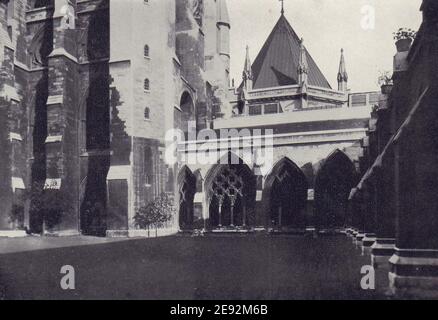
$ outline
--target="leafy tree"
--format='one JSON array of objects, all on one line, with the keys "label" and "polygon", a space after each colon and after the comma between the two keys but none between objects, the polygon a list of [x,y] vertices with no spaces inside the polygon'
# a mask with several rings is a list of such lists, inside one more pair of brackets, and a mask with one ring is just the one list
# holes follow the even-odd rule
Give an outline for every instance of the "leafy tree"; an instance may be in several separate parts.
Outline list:
[{"label": "leafy tree", "polygon": [[167,194],[163,193],[158,197],[154,200],[149,203],[145,206],[138,208],[134,217],[135,225],[141,229],[148,229],[148,236],[149,236],[150,227],[154,227],[156,232],[156,237],[158,228],[163,226],[166,222],[170,221],[172,217],[176,211],[173,202]]}]

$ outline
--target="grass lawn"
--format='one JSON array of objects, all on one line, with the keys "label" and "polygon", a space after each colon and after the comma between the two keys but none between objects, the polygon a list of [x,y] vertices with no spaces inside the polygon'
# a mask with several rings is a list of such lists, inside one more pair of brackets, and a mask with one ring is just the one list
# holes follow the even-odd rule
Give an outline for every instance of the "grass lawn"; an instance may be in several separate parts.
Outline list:
[{"label": "grass lawn", "polygon": [[[203,237],[174,236],[165,238],[133,240],[103,244],[0,255],[0,297],[7,299],[277,299],[374,299],[382,296],[376,292],[361,290],[360,283],[362,266],[370,264],[369,256],[361,256],[360,250],[356,248],[346,236],[324,236],[316,239],[305,236],[268,236],[264,235],[234,236],[217,236]],[[73,265],[76,273],[76,290],[64,291],[60,288],[60,270],[63,265]]]}]

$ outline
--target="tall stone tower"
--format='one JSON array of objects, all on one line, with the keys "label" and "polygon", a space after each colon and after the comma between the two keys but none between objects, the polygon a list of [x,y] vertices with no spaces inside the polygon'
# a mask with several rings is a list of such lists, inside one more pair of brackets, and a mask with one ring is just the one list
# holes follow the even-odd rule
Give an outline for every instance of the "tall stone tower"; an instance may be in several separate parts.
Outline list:
[{"label": "tall stone tower", "polygon": [[[230,27],[225,0],[103,0],[87,1],[65,0],[0,0],[0,231],[27,227],[31,232],[42,233],[47,219],[20,199],[25,190],[47,190],[64,197],[69,206],[49,231],[61,235],[68,235],[80,233],[115,236],[139,235],[134,219],[136,211],[162,193],[166,193],[172,197],[177,195],[175,179],[180,166],[166,159],[166,133],[175,127],[188,134],[190,125],[199,130],[209,126],[215,114],[222,112],[228,102],[226,95],[229,81],[229,33]],[[11,220],[11,212],[16,212],[20,218]]]},{"label": "tall stone tower", "polygon": [[229,40],[231,27],[226,0],[205,1],[205,8],[204,31],[207,35],[205,39],[205,66],[207,85],[207,92],[209,103],[209,112],[211,115],[209,121],[213,118],[230,112],[229,100],[227,94],[230,81],[230,49]]}]

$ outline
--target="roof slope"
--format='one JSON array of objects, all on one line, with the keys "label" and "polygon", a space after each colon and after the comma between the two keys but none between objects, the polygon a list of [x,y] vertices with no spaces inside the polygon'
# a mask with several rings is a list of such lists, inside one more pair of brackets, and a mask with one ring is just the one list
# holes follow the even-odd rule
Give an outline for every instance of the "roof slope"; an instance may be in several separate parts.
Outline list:
[{"label": "roof slope", "polygon": [[[253,89],[259,89],[264,88],[298,84],[298,76],[297,72],[298,68],[300,52],[300,40],[295,32],[283,14],[279,20],[259,53],[252,66],[253,78]],[[306,49],[308,65],[308,84],[326,88],[332,88]]]}]

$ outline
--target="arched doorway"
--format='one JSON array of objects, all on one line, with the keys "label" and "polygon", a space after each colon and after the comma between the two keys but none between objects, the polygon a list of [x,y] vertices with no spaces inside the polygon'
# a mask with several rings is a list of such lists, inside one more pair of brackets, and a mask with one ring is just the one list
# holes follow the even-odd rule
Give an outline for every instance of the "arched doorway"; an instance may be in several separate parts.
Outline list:
[{"label": "arched doorway", "polygon": [[228,152],[210,171],[207,176],[205,182],[205,189],[207,193],[207,200],[209,211],[209,225],[214,229],[230,228],[232,229],[249,227],[253,218],[256,193],[256,177],[250,168],[241,159],[231,152]]},{"label": "arched doorway", "polygon": [[346,221],[348,209],[348,198],[352,188],[354,187],[357,178],[355,166],[347,155],[340,150],[336,150],[325,160],[316,177],[315,184],[315,206],[316,220],[320,228],[335,228],[344,227]]},{"label": "arched doorway", "polygon": [[191,95],[185,90],[181,97],[179,109],[175,109],[174,120],[174,127],[179,129],[183,131],[186,137],[189,131],[189,122],[196,120],[195,113],[195,109],[193,100]]},{"label": "arched doorway", "polygon": [[188,167],[184,166],[181,170],[178,179],[179,201],[179,226],[181,231],[189,230],[193,230],[194,212],[194,198],[196,191],[196,178]]},{"label": "arched doorway", "polygon": [[293,162],[287,158],[282,158],[274,167],[271,172],[267,177],[265,183],[265,187],[263,191],[263,205],[267,221],[267,225],[278,229],[285,228],[292,228],[301,229],[306,227],[305,209],[307,201],[308,189],[308,183],[306,177],[300,168]]}]

